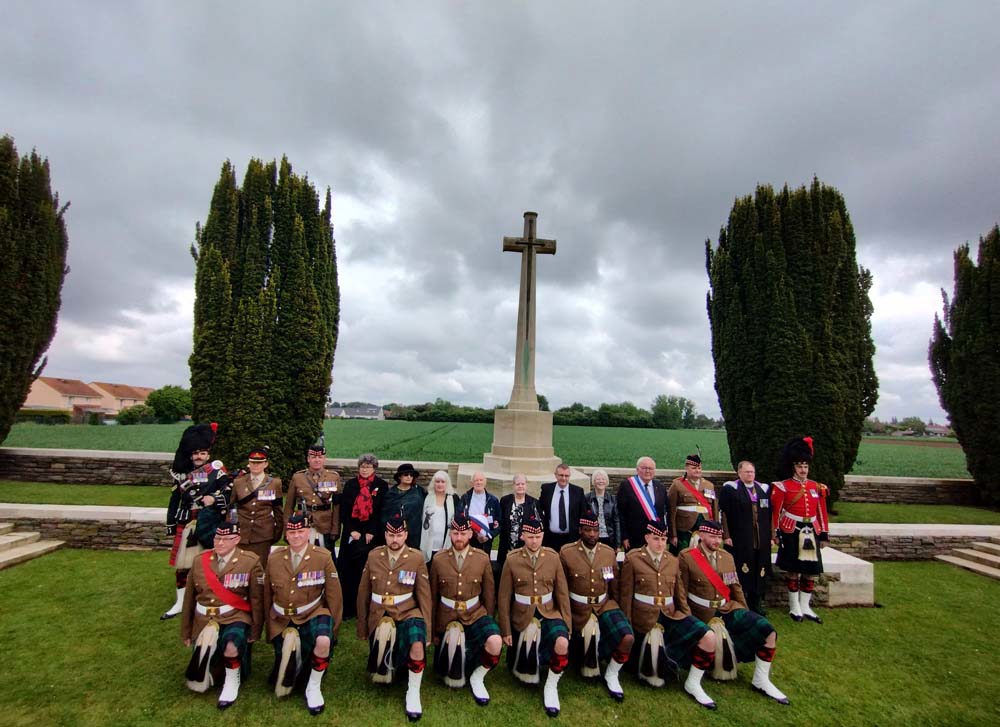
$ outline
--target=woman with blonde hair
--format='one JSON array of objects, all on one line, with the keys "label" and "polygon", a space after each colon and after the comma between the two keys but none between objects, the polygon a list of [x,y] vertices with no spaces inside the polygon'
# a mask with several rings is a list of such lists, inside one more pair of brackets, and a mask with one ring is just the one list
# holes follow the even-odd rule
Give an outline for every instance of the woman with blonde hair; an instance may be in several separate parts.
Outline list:
[{"label": "woman with blonde hair", "polygon": [[439,470],[431,477],[431,485],[423,503],[420,540],[420,548],[428,564],[439,550],[451,547],[450,529],[452,521],[459,507],[459,499],[453,488],[449,474],[443,470]]}]

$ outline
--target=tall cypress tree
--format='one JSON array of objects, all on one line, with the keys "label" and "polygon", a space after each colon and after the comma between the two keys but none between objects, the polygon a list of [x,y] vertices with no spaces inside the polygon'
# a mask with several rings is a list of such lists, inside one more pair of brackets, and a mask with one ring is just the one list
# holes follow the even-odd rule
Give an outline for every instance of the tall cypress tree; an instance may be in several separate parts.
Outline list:
[{"label": "tall cypress tree", "polygon": [[61,289],[67,272],[66,261],[68,242],[64,214],[69,205],[60,206],[58,195],[51,193],[49,160],[40,158],[35,151],[20,159],[12,137],[3,136],[0,140],[0,282],[6,310],[0,320],[0,442],[4,441],[33,382],[41,373],[47,361],[44,355],[55,333],[57,316],[61,303]]},{"label": "tall cypress tree", "polygon": [[972,261],[968,244],[961,246],[954,254],[954,292],[950,300],[943,289],[943,320],[936,315],[929,350],[929,360],[932,378],[937,388],[940,402],[948,414],[953,428],[965,454],[968,469],[981,489],[984,501],[996,505],[1000,504],[1000,409],[996,406],[1000,398],[1000,227],[995,226],[984,238],[980,237],[977,261]]},{"label": "tall cypress tree", "polygon": [[741,459],[753,460],[762,477],[777,478],[780,447],[793,436],[813,436],[816,456],[810,475],[830,486],[835,496],[856,458],[864,419],[874,410],[878,390],[871,333],[870,272],[857,265],[854,234],[843,197],[838,191],[814,179],[810,186],[792,190],[785,186],[778,194],[768,185],[759,186],[754,194],[736,200],[714,250],[711,241],[706,241],[707,269],[711,287],[707,300],[716,373],[716,386],[734,465]]},{"label": "tall cypress tree", "polygon": [[337,338],[339,298],[329,189],[322,210],[317,192],[307,178],[296,175],[286,157],[279,163],[251,159],[241,187],[237,186],[234,170],[228,161],[223,165],[205,224],[198,227],[192,253],[197,261],[194,348],[190,361],[194,419],[220,421],[216,455],[235,467],[249,447],[264,443],[271,447],[272,470],[286,474],[302,462],[305,449],[322,427]]}]

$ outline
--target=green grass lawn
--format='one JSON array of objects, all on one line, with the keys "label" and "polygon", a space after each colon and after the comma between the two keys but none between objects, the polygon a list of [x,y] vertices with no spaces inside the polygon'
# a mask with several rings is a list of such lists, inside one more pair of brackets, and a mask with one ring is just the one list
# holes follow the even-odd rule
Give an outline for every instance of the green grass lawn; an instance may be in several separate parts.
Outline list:
[{"label": "green grass lawn", "polygon": [[895,523],[1000,525],[1000,511],[968,506],[946,505],[899,504],[839,502],[835,505],[838,514],[832,518],[835,522],[848,523]]},{"label": "green grass lawn", "polygon": [[0,502],[34,504],[97,505],[144,507],[166,507],[170,492],[169,487],[113,485],[95,485],[17,482],[0,480]]},{"label": "green grass lawn", "polygon": [[[363,670],[367,646],[353,637],[353,622],[345,623],[324,687],[328,708],[318,721],[308,716],[298,695],[279,702],[264,685],[272,654],[269,645],[255,648],[252,676],[234,707],[220,714],[215,707],[216,695],[198,695],[185,690],[182,673],[190,653],[179,642],[177,622],[159,622],[156,617],[172,599],[172,576],[164,554],[64,550],[0,573],[0,632],[5,646],[4,689],[0,690],[0,721],[5,725],[177,725],[181,724],[258,725],[402,725],[403,685],[383,688],[370,684]],[[619,706],[606,697],[601,686],[586,684],[573,672],[562,680],[563,724],[612,725],[789,725],[988,724],[1000,721],[1000,708],[990,685],[1000,684],[1000,665],[992,651],[992,631],[983,631],[1000,596],[1000,584],[939,563],[876,563],[876,595],[883,608],[824,610],[825,625],[793,624],[784,613],[772,612],[780,643],[772,677],[793,702],[790,707],[779,706],[749,691],[750,665],[744,665],[737,683],[707,683],[707,690],[719,703],[718,712],[705,712],[682,693],[679,683],[654,691],[625,676],[626,701]],[[476,708],[467,690],[449,691],[429,672],[425,678],[423,725],[487,724],[493,727],[556,724],[543,716],[540,689],[523,687],[502,667],[487,678],[493,701],[486,709]]]},{"label": "green grass lawn", "polygon": [[[383,459],[464,462],[478,462],[492,445],[492,424],[478,424],[389,421],[329,420],[324,425],[330,457],[354,457],[370,450]],[[570,464],[580,466],[632,467],[640,455],[652,455],[660,467],[681,468],[686,455],[701,447],[707,470],[729,469],[731,465],[725,431],[667,430],[558,426],[553,431],[555,453]],[[62,425],[56,426],[22,423],[13,426],[3,446],[128,451],[173,452],[186,424],[115,426]],[[862,440],[853,474],[928,477],[968,477],[962,450],[956,447],[926,447],[885,439]]]}]

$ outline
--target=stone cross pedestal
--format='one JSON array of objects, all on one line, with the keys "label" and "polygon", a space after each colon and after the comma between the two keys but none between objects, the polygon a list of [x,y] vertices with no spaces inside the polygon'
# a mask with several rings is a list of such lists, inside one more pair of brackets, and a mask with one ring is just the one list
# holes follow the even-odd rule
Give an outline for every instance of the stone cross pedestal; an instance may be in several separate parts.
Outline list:
[{"label": "stone cross pedestal", "polygon": [[[561,461],[554,453],[552,442],[552,413],[539,410],[535,383],[536,255],[556,253],[556,240],[536,238],[537,212],[524,212],[523,237],[504,237],[502,250],[521,253],[520,290],[515,351],[514,382],[507,408],[495,410],[494,439],[490,453],[485,454],[482,466],[470,464],[459,467],[458,485],[465,486],[475,471],[484,471],[487,476],[489,490],[499,495],[510,491],[510,483],[514,474],[523,473],[528,476],[529,492],[536,494],[541,482],[554,481],[554,469]],[[583,473],[572,472],[572,482],[583,485],[590,482]]]}]

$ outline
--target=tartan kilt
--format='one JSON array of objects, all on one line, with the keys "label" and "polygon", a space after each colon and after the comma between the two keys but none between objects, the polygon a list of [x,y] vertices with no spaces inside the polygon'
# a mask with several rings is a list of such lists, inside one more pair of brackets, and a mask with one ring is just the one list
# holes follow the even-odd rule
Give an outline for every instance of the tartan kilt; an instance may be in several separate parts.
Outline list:
[{"label": "tartan kilt", "polygon": [[817,561],[803,561],[799,559],[799,533],[804,525],[798,522],[792,533],[779,532],[779,543],[776,564],[780,569],[786,572],[807,575],[818,575],[823,573],[822,554],[819,539],[819,533],[815,533],[817,551]]},{"label": "tartan kilt", "polygon": [[[191,569],[197,556],[206,550],[194,537],[197,525],[195,520],[191,520],[178,530],[175,535],[174,548],[171,553],[170,565],[179,570]],[[194,541],[192,545],[188,543]]]},{"label": "tartan kilt", "polygon": [[[468,626],[463,625],[465,641],[464,658],[465,672],[467,677],[481,662],[481,656],[487,639],[493,635],[501,635],[497,622],[490,615],[485,615]],[[443,639],[435,654],[435,668],[439,665],[443,668],[447,659],[440,654],[444,644]],[[443,673],[438,668],[438,674]],[[444,634],[443,630],[440,635]]]},{"label": "tartan kilt", "polygon": [[[687,616],[680,620],[669,619],[661,613],[657,622],[664,628],[664,641],[668,658],[680,666],[689,668],[691,661],[691,653],[694,647],[709,630],[706,624],[692,616]],[[637,634],[630,661],[637,669],[642,655],[641,649],[645,634]]]},{"label": "tartan kilt", "polygon": [[600,659],[610,659],[615,648],[626,635],[633,635],[633,630],[623,611],[619,609],[609,609],[597,617],[600,633],[598,645]]},{"label": "tartan kilt", "polygon": [[720,615],[732,640],[737,660],[742,663],[753,662],[757,651],[775,630],[768,620],[753,611],[742,608]]},{"label": "tartan kilt", "polygon": [[[568,640],[570,636],[566,623],[561,619],[549,619],[540,617],[535,611],[540,623],[540,635],[538,648],[539,664],[544,667],[549,663],[554,653],[554,647],[556,639],[561,636]],[[512,635],[514,648],[507,648],[507,658],[508,666],[513,669],[516,657],[517,646],[521,632],[513,631]]]},{"label": "tartan kilt", "polygon": [[[296,675],[296,686],[301,687],[305,682],[307,676],[312,667],[311,658],[318,637],[327,635],[331,640],[331,657],[333,649],[332,618],[326,615],[319,615],[301,624],[289,621],[287,627],[295,628],[298,632],[300,641],[299,664],[299,669]],[[271,640],[275,654],[274,666],[269,681],[272,685],[277,677],[283,644],[283,639],[280,634]]]},{"label": "tartan kilt", "polygon": [[250,625],[242,622],[234,622],[229,624],[220,624],[216,648],[209,667],[216,684],[221,683],[224,677],[224,671],[223,656],[227,643],[232,642],[236,648],[241,661],[240,674],[243,679],[249,678],[251,664],[249,639]]},{"label": "tartan kilt", "polygon": [[427,639],[427,631],[424,619],[415,617],[396,623],[396,640],[393,658],[394,667],[398,670],[405,668],[406,662],[409,658],[409,652],[412,645],[416,643],[425,643]]}]

